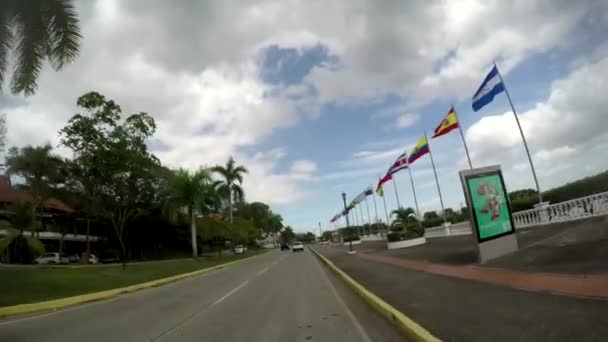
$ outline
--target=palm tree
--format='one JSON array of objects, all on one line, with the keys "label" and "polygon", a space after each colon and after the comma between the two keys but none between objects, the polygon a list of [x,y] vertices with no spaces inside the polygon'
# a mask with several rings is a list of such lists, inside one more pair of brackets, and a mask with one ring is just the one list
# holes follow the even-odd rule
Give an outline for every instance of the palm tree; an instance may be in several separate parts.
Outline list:
[{"label": "palm tree", "polygon": [[204,202],[205,194],[208,194],[211,183],[211,176],[208,168],[200,168],[197,172],[192,172],[182,169],[176,170],[171,182],[172,200],[172,204],[182,208],[186,206],[190,221],[193,259],[198,257],[197,244],[197,232],[196,227],[195,212],[200,206]]},{"label": "palm tree", "polygon": [[[38,222],[36,222],[32,213],[32,203],[28,202],[21,202],[11,205],[8,210],[11,214],[10,224],[5,221],[0,221],[0,229],[5,230],[5,236],[0,239],[0,255],[4,253],[7,248],[20,240],[24,241],[26,246],[29,250],[39,254],[44,253],[44,246],[41,241],[34,236],[33,233]],[[30,229],[30,235],[28,236],[23,234],[26,229]]]},{"label": "palm tree", "polygon": [[65,64],[71,62],[78,56],[80,39],[81,39],[78,16],[71,0],[2,0],[0,4],[0,91],[8,68],[10,50],[15,58],[15,69],[12,77],[11,88],[12,92],[16,94],[22,92],[26,95],[33,95],[37,89],[37,80],[45,59],[49,61],[54,70],[61,70]]},{"label": "palm tree", "polygon": [[232,157],[230,157],[226,165],[222,166],[219,165],[212,168],[212,171],[217,173],[224,179],[214,182],[214,184],[217,188],[219,193],[228,199],[229,213],[229,222],[233,223],[233,200],[240,201],[244,199],[244,192],[240,185],[242,184],[243,180],[242,175],[249,172],[243,165],[237,165]]},{"label": "palm tree", "polygon": [[396,209],[391,212],[391,215],[395,216],[395,217],[391,225],[393,228],[397,228],[408,229],[406,228],[411,225],[409,224],[417,222],[414,209],[410,207],[406,208],[401,207]]}]

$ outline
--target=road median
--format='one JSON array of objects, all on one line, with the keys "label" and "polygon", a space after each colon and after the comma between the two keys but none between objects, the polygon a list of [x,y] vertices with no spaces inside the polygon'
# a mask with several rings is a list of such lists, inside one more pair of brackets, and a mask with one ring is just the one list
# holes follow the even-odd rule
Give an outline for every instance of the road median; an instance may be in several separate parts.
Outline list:
[{"label": "road median", "polygon": [[121,294],[131,293],[136,291],[168,284],[176,281],[195,276],[200,275],[216,270],[228,267],[235,264],[254,258],[261,254],[257,254],[252,256],[189,272],[126,286],[100,291],[72,296],[56,299],[33,303],[19,304],[10,306],[0,307],[0,318],[21,314],[33,313],[42,311],[57,310],[84,303],[112,298]]},{"label": "road median", "polygon": [[352,278],[313,248],[310,248],[313,253],[331,270],[340,278],[352,289],[375,309],[395,325],[408,336],[414,340],[419,341],[432,342],[441,341],[419,324],[374,294]]}]

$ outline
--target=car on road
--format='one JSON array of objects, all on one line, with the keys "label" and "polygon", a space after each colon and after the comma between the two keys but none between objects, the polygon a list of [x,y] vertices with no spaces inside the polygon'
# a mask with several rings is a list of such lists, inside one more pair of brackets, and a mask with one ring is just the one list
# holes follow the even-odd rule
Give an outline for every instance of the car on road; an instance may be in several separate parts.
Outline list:
[{"label": "car on road", "polygon": [[69,261],[68,256],[67,258],[65,254],[62,253],[53,252],[49,253],[45,253],[36,258],[35,261],[38,264],[59,264],[68,263]]},{"label": "car on road", "polygon": [[245,253],[246,249],[247,248],[242,245],[238,245],[234,247],[234,253],[237,254],[241,254]]},{"label": "car on road", "polygon": [[292,244],[292,251],[295,252],[299,251],[303,252],[304,250],[304,245],[300,242],[296,242]]},{"label": "car on road", "polygon": [[290,249],[288,244],[286,243],[282,243],[280,249],[281,251],[285,250],[289,250]]}]

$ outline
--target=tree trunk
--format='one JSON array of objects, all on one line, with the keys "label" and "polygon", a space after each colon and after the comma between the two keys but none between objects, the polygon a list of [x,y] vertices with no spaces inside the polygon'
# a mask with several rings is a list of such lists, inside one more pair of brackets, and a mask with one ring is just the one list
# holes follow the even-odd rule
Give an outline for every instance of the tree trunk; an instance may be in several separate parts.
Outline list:
[{"label": "tree trunk", "polygon": [[230,182],[228,185],[229,194],[228,192],[229,211],[229,221],[232,225],[233,221],[233,215],[232,196],[232,185]]},{"label": "tree trunk", "polygon": [[63,253],[64,243],[64,235],[63,228],[60,233],[59,251],[60,254]]},{"label": "tree trunk", "polygon": [[188,210],[189,210],[190,217],[191,231],[191,236],[192,250],[193,258],[198,258],[197,244],[196,229],[196,224],[194,214],[194,210],[193,205],[190,205]]}]

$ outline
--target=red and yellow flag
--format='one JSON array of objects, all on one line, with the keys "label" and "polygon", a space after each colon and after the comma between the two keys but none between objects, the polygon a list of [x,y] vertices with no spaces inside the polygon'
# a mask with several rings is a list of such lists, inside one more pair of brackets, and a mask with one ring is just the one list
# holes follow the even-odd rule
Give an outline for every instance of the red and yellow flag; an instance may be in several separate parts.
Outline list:
[{"label": "red and yellow flag", "polygon": [[447,114],[438,127],[435,128],[432,138],[435,138],[446,134],[459,127],[459,125],[454,108],[452,106],[450,110]]}]

